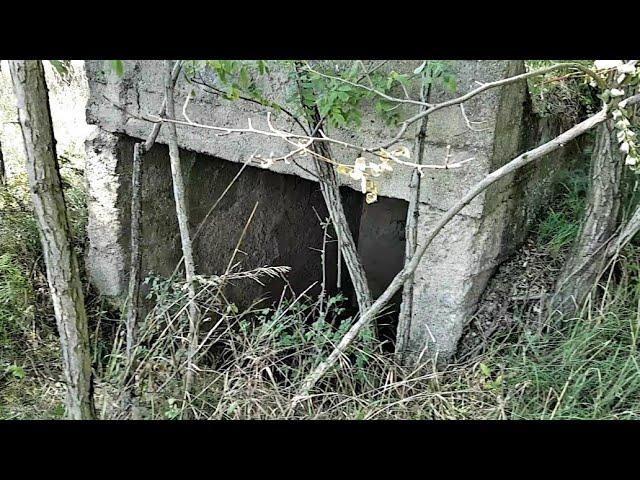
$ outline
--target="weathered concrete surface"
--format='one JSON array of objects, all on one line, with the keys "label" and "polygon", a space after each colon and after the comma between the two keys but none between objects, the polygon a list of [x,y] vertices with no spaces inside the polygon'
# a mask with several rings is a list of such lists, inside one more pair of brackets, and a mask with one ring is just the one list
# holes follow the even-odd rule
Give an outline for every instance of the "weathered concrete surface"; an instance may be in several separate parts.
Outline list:
[{"label": "weathered concrete surface", "polygon": [[[318,218],[325,220],[328,215],[317,183],[291,176],[280,175],[248,166],[205,221],[205,217],[242,166],[181,149],[181,158],[185,180],[190,229],[194,234],[202,225],[202,230],[193,243],[196,270],[203,274],[220,274],[226,271],[254,206],[256,212],[233,260],[245,271],[259,267],[287,265],[293,269],[287,278],[294,291],[300,293],[317,279],[319,285],[308,292],[315,295],[319,292],[322,275],[321,251],[323,243],[323,231]],[[130,231],[130,163],[124,160],[132,157],[134,140],[126,136],[101,131],[87,141],[87,173],[90,185],[88,230],[91,241],[87,259],[88,272],[94,285],[105,295],[116,296],[126,293]],[[165,277],[170,275],[181,256],[181,246],[173,196],[168,150],[165,145],[156,145],[145,155],[143,164],[141,205],[143,213],[141,238],[142,270],[144,276],[153,273]],[[285,284],[278,279],[264,278],[265,288],[253,281],[245,280],[232,284],[226,293],[245,306],[264,294],[279,297]],[[326,245],[326,287],[329,292],[336,292],[337,247],[334,241]],[[343,191],[345,210],[356,234],[362,196],[351,190]],[[348,292],[350,287],[348,280],[344,284]]]},{"label": "weathered concrete surface", "polygon": [[[495,266],[519,245],[540,201],[553,185],[555,160],[502,180],[470,203],[433,242],[416,273],[408,347],[413,358],[424,350],[445,359],[453,353],[465,321],[470,316]],[[88,61],[87,66],[90,89],[87,120],[100,127],[100,133],[89,143],[90,249],[87,263],[92,280],[105,295],[123,294],[128,254],[128,191],[131,138],[146,139],[152,124],[128,115],[157,114],[163,98],[161,61],[127,61],[123,80],[105,73],[103,61]],[[317,249],[322,247],[322,232],[312,207],[325,219],[326,215],[315,180],[306,170],[313,171],[311,159],[299,159],[300,166],[278,162],[269,171],[249,168],[221,205],[196,244],[196,262],[201,273],[221,273],[256,200],[260,208],[249,228],[243,251],[247,253],[243,267],[286,264],[293,267],[292,278],[298,289],[323,278]],[[439,216],[480,179],[557,129],[555,124],[546,125],[532,116],[524,81],[479,95],[464,105],[468,120],[485,122],[470,129],[459,106],[444,109],[429,117],[424,163],[443,164],[448,151],[451,163],[472,157],[476,160],[457,170],[430,170],[422,179],[420,192],[419,243]],[[381,180],[379,204],[363,205],[361,194],[347,188],[347,209],[374,295],[379,294],[403,264],[406,203],[413,193],[409,186],[411,175],[409,168],[395,168],[392,176]],[[243,162],[254,153],[281,155],[288,151],[284,143],[269,137],[245,134],[219,137],[209,130],[178,125],[178,140],[182,149],[189,195],[190,220],[194,229]],[[153,252],[143,259],[143,274],[150,269],[162,274],[174,268],[179,247],[166,148],[158,145],[145,159],[143,205],[143,252]],[[245,102],[231,102],[200,93],[189,105],[188,114],[193,121],[232,128],[245,127],[250,117],[255,127],[267,128],[261,107]],[[460,94],[475,88],[479,84],[523,72],[523,61],[454,61]],[[331,132],[337,137],[368,146],[381,144],[396,133],[367,113],[358,132]],[[269,86],[275,99],[284,99],[289,79],[276,73]],[[407,131],[402,141],[416,156],[417,123]],[[328,281],[335,279],[335,250],[330,251],[326,264]],[[420,61],[389,62],[389,67],[404,71],[415,68]],[[179,81],[175,100],[181,105],[191,87]],[[286,117],[273,117],[277,127],[295,131],[297,127]],[[354,161],[355,153],[335,147],[334,155],[342,161]],[[453,95],[436,89],[429,97],[432,102],[443,100]],[[340,177],[345,186],[360,189],[351,179]],[[247,297],[261,292],[242,288]],[[167,142],[161,130],[158,142]]]}]

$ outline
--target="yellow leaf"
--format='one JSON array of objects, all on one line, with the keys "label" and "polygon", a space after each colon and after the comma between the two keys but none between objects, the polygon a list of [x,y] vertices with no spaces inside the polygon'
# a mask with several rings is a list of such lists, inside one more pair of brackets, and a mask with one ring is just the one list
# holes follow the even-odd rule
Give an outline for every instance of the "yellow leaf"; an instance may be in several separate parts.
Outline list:
[{"label": "yellow leaf", "polygon": [[337,171],[338,173],[343,175],[347,175],[351,173],[351,168],[345,165],[338,165],[337,167]]}]

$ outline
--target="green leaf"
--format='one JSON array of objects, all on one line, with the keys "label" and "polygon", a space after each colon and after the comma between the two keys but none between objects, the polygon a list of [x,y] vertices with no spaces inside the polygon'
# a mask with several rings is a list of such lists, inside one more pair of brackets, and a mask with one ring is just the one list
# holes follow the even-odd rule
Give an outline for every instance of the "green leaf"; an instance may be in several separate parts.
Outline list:
[{"label": "green leaf", "polygon": [[491,374],[491,369],[484,363],[480,363],[479,366],[481,372],[484,377],[489,377]]},{"label": "green leaf", "polygon": [[64,76],[68,75],[69,71],[69,61],[67,60],[50,60],[51,65],[53,66],[58,73],[59,74],[64,77]]},{"label": "green leaf", "polygon": [[15,364],[14,364],[7,366],[6,372],[10,374],[15,378],[21,380],[27,375],[22,367]]},{"label": "green leaf", "polygon": [[124,62],[121,60],[110,60],[110,64],[111,68],[116,74],[118,77],[122,77],[124,74]]},{"label": "green leaf", "polygon": [[341,111],[333,111],[332,114],[332,118],[338,127],[339,126],[344,125],[346,122],[344,116],[339,112]]},{"label": "green leaf", "polygon": [[249,76],[247,70],[244,68],[242,68],[240,72],[241,81],[243,86],[246,88],[249,84]]},{"label": "green leaf", "polygon": [[257,67],[260,74],[262,75],[269,72],[267,61],[262,60],[258,60],[260,61],[257,61]]}]

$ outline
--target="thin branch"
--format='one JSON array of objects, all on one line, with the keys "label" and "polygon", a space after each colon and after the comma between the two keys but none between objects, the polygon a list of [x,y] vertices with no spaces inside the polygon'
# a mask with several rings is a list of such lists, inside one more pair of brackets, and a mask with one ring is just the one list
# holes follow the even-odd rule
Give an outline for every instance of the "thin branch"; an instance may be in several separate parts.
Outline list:
[{"label": "thin branch", "polygon": [[[270,108],[276,107],[275,109],[281,111],[291,118],[302,130],[305,134],[309,134],[308,130],[296,115],[278,103],[274,102],[270,105],[266,105],[258,100],[246,96],[241,94],[237,97],[241,100],[256,104],[265,107]],[[196,84],[201,86],[206,92],[214,95],[223,96],[229,94],[223,90],[208,83],[203,79],[201,74],[199,74],[199,81],[194,77],[189,80]]]},{"label": "thin branch", "polygon": [[[341,77],[327,74],[318,71],[307,65],[303,68],[310,72],[325,78],[338,81],[373,93],[385,99],[394,103],[398,103],[411,104],[421,106],[431,106],[430,104],[418,100],[414,100],[409,98],[405,99],[390,96],[372,87],[368,87],[359,83],[348,80]],[[408,94],[405,89],[405,94]]]},{"label": "thin branch", "polygon": [[[186,195],[177,138],[176,128],[174,124],[169,124],[168,133],[168,138],[170,158],[175,204],[181,238],[189,300],[189,330],[187,350],[188,366],[185,383],[185,395],[189,396],[194,377],[193,360],[198,341],[199,316],[195,299],[196,295],[194,279],[195,273],[195,266],[193,258],[192,243],[189,228],[187,212]],[[165,90],[166,110],[168,118],[174,118],[174,88],[172,80],[172,68],[170,60],[165,60]]]},{"label": "thin branch", "polygon": [[500,87],[532,77],[540,75],[556,70],[566,68],[576,68],[582,71],[596,80],[601,87],[603,85],[603,81],[599,76],[589,69],[578,63],[573,62],[556,64],[548,67],[492,82],[483,83],[477,88],[459,97],[433,105],[428,109],[418,113],[412,117],[402,122],[399,131],[391,140],[380,146],[367,148],[366,150],[371,152],[383,148],[388,148],[398,142],[412,123],[441,109],[462,103],[490,89]]},{"label": "thin branch", "polygon": [[[151,149],[154,144],[156,140],[160,130],[161,124],[155,124],[152,131],[144,144],[141,148],[139,153],[142,155]],[[174,66],[171,75],[171,80],[172,86],[175,86],[181,70],[182,61],[178,60]],[[163,116],[166,111],[166,97],[165,97],[161,106],[159,116]]]},{"label": "thin branch", "polygon": [[[246,128],[241,128],[221,127],[194,122],[182,121],[159,116],[147,115],[142,117],[126,112],[131,116],[136,118],[154,123],[169,123],[211,130],[219,132],[219,135],[238,134],[245,134],[247,133],[279,138],[286,142],[290,143],[294,140],[311,141],[314,143],[330,143],[342,146],[360,153],[368,153],[383,159],[390,159],[399,164],[420,170],[427,169],[453,169],[458,168],[475,159],[475,157],[469,158],[462,161],[447,165],[435,164],[426,164],[422,165],[415,163],[402,160],[389,152],[377,150],[370,150],[348,142],[325,136],[318,137],[314,137],[286,132],[275,128],[268,130],[262,130],[254,128],[249,118],[249,126]],[[297,144],[301,151],[313,155],[309,148],[300,148],[303,144]],[[349,165],[326,159],[330,163],[338,165],[351,166]],[[267,112],[267,118],[270,123],[270,112]],[[256,158],[262,158],[257,155]]]}]

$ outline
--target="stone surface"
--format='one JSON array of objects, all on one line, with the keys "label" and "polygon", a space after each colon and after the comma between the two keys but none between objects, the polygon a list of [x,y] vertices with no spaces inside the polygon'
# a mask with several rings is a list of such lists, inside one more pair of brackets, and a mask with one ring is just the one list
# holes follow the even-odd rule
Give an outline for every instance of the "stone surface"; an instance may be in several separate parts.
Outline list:
[{"label": "stone surface", "polygon": [[[437,237],[415,273],[414,301],[408,346],[415,357],[424,352],[447,359],[454,351],[466,319],[474,312],[477,301],[496,265],[517,248],[538,208],[553,185],[563,159],[561,154],[500,181],[468,205]],[[163,98],[161,61],[127,61],[122,80],[106,72],[102,61],[87,61],[90,95],[87,110],[88,122],[99,126],[99,133],[87,143],[90,204],[88,269],[91,280],[105,295],[122,295],[126,290],[128,247],[128,218],[129,172],[133,139],[145,139],[153,125],[134,116],[157,114]],[[257,213],[249,226],[241,250],[242,267],[289,265],[293,270],[288,279],[298,292],[324,277],[317,249],[322,249],[322,231],[316,213],[324,221],[326,213],[309,158],[299,160],[300,166],[278,162],[269,171],[249,166],[214,213],[194,245],[197,268],[204,275],[223,272],[252,209],[258,203]],[[442,213],[464,195],[473,184],[521,152],[558,133],[558,122],[541,121],[532,115],[525,82],[483,92],[464,105],[438,110],[428,121],[424,163],[443,164],[449,151],[451,162],[475,158],[461,169],[431,170],[421,179],[419,229],[419,242]],[[345,206],[374,295],[379,295],[403,264],[407,201],[412,197],[410,168],[396,167],[392,175],[381,181],[379,203],[365,205],[356,183],[343,176]],[[283,155],[288,147],[278,139],[251,134],[216,136],[214,131],[187,126],[177,126],[189,199],[189,218],[194,231],[240,167],[253,153]],[[144,158],[143,185],[143,276],[152,270],[165,276],[171,272],[179,256],[180,243],[176,224],[165,135],[161,131],[157,146]],[[266,128],[265,116],[260,106],[241,101],[231,102],[200,92],[186,110],[192,121],[231,128],[246,127],[249,117],[255,127]],[[454,61],[460,95],[486,82],[523,72],[523,61]],[[396,133],[367,112],[359,130],[331,132],[333,136],[364,146],[379,145]],[[233,293],[245,301],[266,293],[276,296],[283,286],[277,282],[260,289],[258,285],[239,285]],[[336,268],[336,242],[328,243],[324,278],[329,291],[335,290]],[[283,100],[289,80],[277,71],[270,87],[275,98]],[[415,160],[418,124],[408,129],[401,143],[412,149]],[[295,132],[297,127],[286,116],[273,116],[277,127]],[[179,113],[190,86],[179,80],[176,95]],[[352,162],[357,155],[352,151],[335,147],[334,156],[344,162]],[[413,70],[421,61],[391,62],[387,68]],[[431,103],[451,98],[453,94],[436,89],[429,95]],[[348,292],[347,271],[342,267],[343,286]],[[469,129],[464,114],[474,123]]]}]

